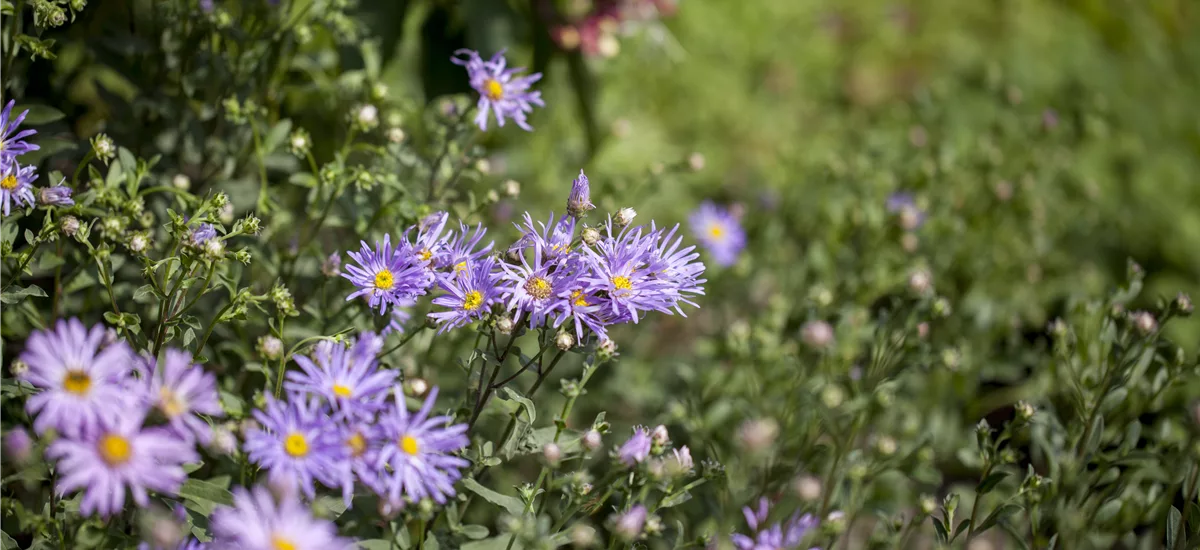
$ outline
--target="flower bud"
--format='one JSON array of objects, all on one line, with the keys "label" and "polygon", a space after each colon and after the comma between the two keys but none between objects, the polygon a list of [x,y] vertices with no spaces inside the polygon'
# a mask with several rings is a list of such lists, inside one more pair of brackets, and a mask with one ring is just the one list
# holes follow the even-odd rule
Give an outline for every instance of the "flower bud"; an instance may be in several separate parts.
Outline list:
[{"label": "flower bud", "polygon": [[283,344],[281,340],[274,336],[268,335],[259,338],[257,344],[257,351],[264,359],[271,360],[277,360],[283,355]]},{"label": "flower bud", "polygon": [[370,104],[365,104],[358,107],[354,114],[355,122],[363,129],[368,130],[374,128],[378,123],[378,108]]},{"label": "flower bud", "polygon": [[558,466],[562,456],[562,452],[558,445],[552,442],[545,445],[542,450],[543,457],[547,465],[553,468]]},{"label": "flower bud", "polygon": [[1157,321],[1151,313],[1144,311],[1140,311],[1130,314],[1138,331],[1144,335],[1148,335],[1156,331],[1158,327]]},{"label": "flower bud", "polygon": [[64,217],[60,220],[60,229],[63,234],[69,237],[74,236],[79,229],[80,223],[76,217],[68,215]]},{"label": "flower bud", "polygon": [[1026,401],[1019,401],[1015,406],[1016,417],[1022,421],[1027,421],[1031,419],[1035,411],[1034,407]]},{"label": "flower bud", "polygon": [[901,238],[901,246],[903,250],[910,253],[915,252],[919,245],[919,239],[914,233],[905,233]]},{"label": "flower bud", "polygon": [[225,250],[225,246],[223,241],[219,239],[213,238],[204,242],[203,246],[205,255],[211,259],[216,260],[223,258]]},{"label": "flower bud", "polygon": [[228,425],[217,425],[212,427],[211,432],[210,448],[222,454],[229,455],[233,455],[237,450],[237,441],[236,437],[231,429]]},{"label": "flower bud", "polygon": [[596,244],[600,240],[601,236],[600,232],[595,228],[590,227],[582,229],[581,238],[584,243],[590,246]]},{"label": "flower bud", "polygon": [[72,189],[61,184],[56,186],[41,188],[38,193],[38,203],[45,206],[70,206],[75,204],[72,198]]},{"label": "flower bud", "polygon": [[699,172],[705,168],[706,162],[704,155],[698,152],[693,152],[688,158],[688,164],[690,169],[695,172]]},{"label": "flower bud", "polygon": [[600,342],[597,347],[597,354],[599,359],[603,361],[607,361],[619,356],[617,343],[609,339],[605,339]]},{"label": "flower bud", "polygon": [[654,443],[661,446],[665,446],[669,441],[669,434],[667,428],[663,425],[660,424],[653,429],[651,433],[651,438]]},{"label": "flower bud", "polygon": [[477,160],[475,164],[475,169],[482,174],[486,175],[491,173],[492,169],[491,162],[487,159],[482,158]]},{"label": "flower bud", "polygon": [[497,322],[497,330],[502,334],[507,335],[512,333],[515,327],[515,323],[512,318],[508,317],[501,317]]},{"label": "flower bud", "polygon": [[646,508],[640,504],[627,511],[615,517],[614,526],[614,532],[620,538],[627,541],[631,541],[639,537],[643,529],[647,514]]},{"label": "flower bud", "polygon": [[821,400],[826,407],[831,409],[836,408],[841,405],[844,399],[844,393],[840,386],[834,384],[830,384],[823,389],[821,393]]},{"label": "flower bud", "polygon": [[289,147],[292,153],[296,156],[303,157],[308,153],[311,147],[311,141],[308,132],[303,129],[296,129],[291,134],[289,138]]},{"label": "flower bud", "polygon": [[143,233],[137,233],[130,237],[127,245],[130,251],[139,254],[145,251],[149,245],[149,237]]},{"label": "flower bud", "polygon": [[414,377],[406,380],[404,385],[406,393],[411,396],[420,397],[425,396],[429,389],[429,385],[426,379]]},{"label": "flower bud", "polygon": [[[101,133],[91,139],[91,143],[94,155],[100,160],[106,164],[116,155],[116,147],[112,139],[105,134]],[[134,167],[128,167],[132,169]]]},{"label": "flower bud", "polygon": [[754,454],[764,451],[773,445],[778,434],[779,428],[777,422],[769,417],[763,419],[749,420],[743,423],[738,431],[738,437],[741,444],[749,453]]},{"label": "flower bud", "polygon": [[886,436],[880,436],[875,442],[876,451],[881,455],[886,457],[891,456],[897,451],[898,446],[896,441],[893,437]]},{"label": "flower bud", "polygon": [[20,377],[29,371],[29,365],[25,362],[18,358],[14,359],[10,365],[10,372],[16,377]]},{"label": "flower bud", "polygon": [[919,295],[925,295],[931,290],[931,278],[928,272],[922,269],[923,270],[917,270],[910,274],[908,284],[911,291]]},{"label": "flower bud", "polygon": [[604,33],[598,38],[596,45],[597,51],[599,55],[605,58],[612,58],[619,54],[620,50],[620,45],[619,41],[615,35],[611,33]]},{"label": "flower bud", "polygon": [[500,199],[500,195],[498,191],[494,189],[489,189],[486,194],[486,201],[489,203],[497,203]]},{"label": "flower bud", "polygon": [[321,270],[323,275],[327,277],[338,277],[341,273],[340,267],[341,263],[340,255],[337,252],[330,254],[322,264]]},{"label": "flower bud", "polygon": [[575,344],[575,337],[569,333],[564,332],[558,334],[555,339],[556,346],[559,350],[566,351],[571,349]]},{"label": "flower bud", "polygon": [[22,427],[16,427],[4,435],[2,446],[5,457],[20,465],[28,463],[33,456],[33,441],[28,431]]},{"label": "flower bud", "polygon": [[624,227],[630,225],[638,213],[632,208],[626,207],[620,209],[615,217],[615,221],[618,226]]},{"label": "flower bud", "polygon": [[793,488],[798,497],[802,500],[808,502],[814,502],[821,498],[822,494],[822,482],[816,477],[809,475],[804,475],[797,478],[793,481]]},{"label": "flower bud", "polygon": [[806,322],[802,327],[801,332],[801,337],[804,343],[810,347],[819,349],[827,347],[832,343],[834,335],[832,327],[827,322],[820,320]]},{"label": "flower bud", "polygon": [[509,197],[517,197],[520,193],[521,188],[520,183],[509,178],[502,183],[502,189],[504,194]]},{"label": "flower bud", "polygon": [[931,515],[937,508],[937,501],[932,495],[922,494],[919,498],[919,508],[924,515]]},{"label": "flower bud", "polygon": [[381,83],[376,83],[371,87],[370,94],[373,100],[377,101],[381,101],[387,97],[388,93],[388,85]]},{"label": "flower bud", "polygon": [[176,188],[182,190],[188,190],[191,185],[191,181],[189,177],[183,174],[176,174],[172,179],[172,185]]},{"label": "flower bud", "polygon": [[387,139],[392,143],[396,144],[400,144],[404,142],[406,138],[406,134],[402,129],[397,127],[392,127],[387,132]]},{"label": "flower bud", "polygon": [[837,534],[843,532],[846,526],[845,517],[844,513],[840,511],[833,511],[828,514],[822,525],[830,534]]},{"label": "flower bud", "polygon": [[594,546],[597,540],[596,536],[596,532],[594,528],[577,522],[571,531],[571,540],[574,547],[579,548],[586,548]]},{"label": "flower bud", "polygon": [[582,444],[584,448],[590,451],[593,451],[599,448],[602,444],[602,436],[597,430],[593,429],[585,433],[582,439]]}]

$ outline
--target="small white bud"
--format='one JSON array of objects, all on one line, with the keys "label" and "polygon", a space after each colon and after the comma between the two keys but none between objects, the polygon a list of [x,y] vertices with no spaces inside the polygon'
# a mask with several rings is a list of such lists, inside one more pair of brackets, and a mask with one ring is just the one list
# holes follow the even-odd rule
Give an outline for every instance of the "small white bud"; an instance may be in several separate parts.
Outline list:
[{"label": "small white bud", "polygon": [[65,236],[73,236],[78,230],[80,226],[80,221],[75,217],[69,215],[62,218],[60,222],[60,229]]},{"label": "small white bud", "polygon": [[602,445],[602,437],[600,433],[593,429],[585,433],[582,439],[583,447],[590,451],[597,449]]},{"label": "small white bud", "polygon": [[688,163],[689,167],[692,171],[699,172],[705,168],[706,162],[704,155],[698,152],[693,152],[688,158]]},{"label": "small white bud", "polygon": [[373,99],[377,100],[381,100],[385,98],[388,94],[388,86],[382,83],[377,83],[372,86],[371,91],[371,95]]},{"label": "small white bud", "polygon": [[590,246],[596,244],[600,240],[601,236],[600,232],[596,228],[588,227],[581,232],[581,238],[584,243]]},{"label": "small white bud", "polygon": [[882,456],[892,456],[897,450],[897,443],[894,438],[887,436],[880,436],[876,441],[875,448]]},{"label": "small white bud", "polygon": [[1157,330],[1158,326],[1157,321],[1151,313],[1144,311],[1133,312],[1132,316],[1136,327],[1143,334],[1149,334]]},{"label": "small white bud", "polygon": [[258,338],[257,350],[262,357],[269,360],[276,360],[282,356],[283,350],[283,342],[277,337],[268,335]]},{"label": "small white bud", "polygon": [[739,429],[738,434],[739,441],[747,451],[753,454],[766,450],[774,443],[779,431],[779,427],[776,421],[770,418],[750,420],[743,423]]},{"label": "small white bud", "polygon": [[1034,407],[1029,403],[1025,401],[1019,401],[1015,406],[1017,416],[1022,420],[1027,420],[1031,419],[1035,412]]},{"label": "small white bud", "polygon": [[512,179],[507,179],[502,184],[502,188],[505,195],[511,197],[517,197],[520,193],[521,188],[520,183]]},{"label": "small white bud", "polygon": [[820,320],[806,322],[802,327],[801,332],[801,337],[804,343],[813,348],[825,348],[831,344],[834,336],[832,327],[827,322]]},{"label": "small white bud", "polygon": [[616,36],[610,33],[605,33],[597,40],[597,51],[601,57],[612,58],[619,54],[620,50],[620,43]]},{"label": "small white bud", "polygon": [[397,127],[394,127],[389,129],[387,133],[387,137],[389,141],[395,144],[403,143],[406,138],[406,133],[402,129]]},{"label": "small white bud", "polygon": [[638,213],[632,208],[626,207],[620,209],[617,213],[615,220],[618,225],[623,227],[630,225]]},{"label": "small white bud", "polygon": [[204,242],[204,251],[207,256],[212,259],[219,259],[223,257],[225,250],[225,246],[223,241],[217,238],[212,238]]},{"label": "small white bud", "polygon": [[129,250],[135,253],[140,253],[146,250],[149,244],[149,241],[147,236],[141,233],[137,233],[130,238],[128,245]]},{"label": "small white bud", "polygon": [[494,189],[488,189],[486,196],[487,202],[492,203],[498,202],[500,199],[500,195],[498,191]]},{"label": "small white bud", "polygon": [[415,397],[422,397],[429,391],[429,383],[424,378],[412,378],[407,380],[405,384],[409,394]]},{"label": "small white bud", "polygon": [[219,219],[222,223],[227,225],[232,223],[234,219],[234,212],[233,205],[227,202],[218,209],[218,215]]},{"label": "small white bud", "polygon": [[357,120],[362,126],[370,128],[375,126],[378,122],[378,108],[370,104],[365,104],[358,108],[355,115]]},{"label": "small white bud", "polygon": [[919,497],[919,506],[922,513],[926,515],[932,514],[937,508],[937,500],[931,495],[924,494]]},{"label": "small white bud", "polygon": [[555,468],[559,463],[562,457],[562,452],[558,445],[552,442],[544,446],[542,451],[543,457],[548,465]]},{"label": "small white bud", "polygon": [[569,333],[564,332],[557,335],[555,342],[556,345],[559,350],[566,351],[575,346],[575,338]]},{"label": "small white bud", "polygon": [[571,540],[573,545],[577,548],[586,548],[594,546],[596,542],[596,532],[594,528],[589,526],[577,523],[572,529],[571,534]]},{"label": "small white bud", "polygon": [[500,333],[505,334],[511,334],[515,328],[515,324],[512,318],[507,317],[503,317],[497,321],[497,329]]},{"label": "small white bud", "polygon": [[227,426],[222,425],[212,426],[211,435],[210,447],[214,450],[222,454],[231,455],[235,453],[237,449],[237,440],[231,429]]},{"label": "small white bud", "polygon": [[305,151],[309,146],[308,138],[305,134],[299,133],[293,133],[291,137],[290,144],[293,149],[299,151]]},{"label": "small white bud", "polygon": [[929,292],[931,288],[931,279],[929,273],[922,269],[921,270],[917,270],[910,274],[908,283],[910,290],[919,295],[923,295]]},{"label": "small white bud", "polygon": [[189,177],[183,174],[176,174],[172,180],[172,184],[175,188],[183,190],[188,190],[191,185],[191,181]]},{"label": "small white bud", "polygon": [[793,483],[793,487],[795,492],[800,499],[807,502],[813,502],[818,500],[822,495],[822,481],[815,477],[810,475],[804,475],[797,478]]},{"label": "small white bud", "polygon": [[476,170],[483,174],[490,174],[492,169],[491,162],[487,159],[479,159],[475,164]]},{"label": "small white bud", "polygon": [[666,445],[669,441],[669,434],[667,428],[663,425],[660,424],[653,429],[651,433],[651,437],[653,442],[659,445]]}]

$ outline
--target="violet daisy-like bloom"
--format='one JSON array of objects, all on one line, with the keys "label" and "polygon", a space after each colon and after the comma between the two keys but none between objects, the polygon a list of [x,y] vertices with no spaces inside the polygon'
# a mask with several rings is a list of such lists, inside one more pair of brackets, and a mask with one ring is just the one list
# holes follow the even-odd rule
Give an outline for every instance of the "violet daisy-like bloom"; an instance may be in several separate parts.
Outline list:
[{"label": "violet daisy-like bloom", "polygon": [[196,415],[223,416],[224,412],[219,402],[215,376],[206,372],[202,366],[193,363],[191,354],[185,351],[168,348],[163,359],[153,365],[148,361],[143,370],[147,401],[167,418],[174,433],[190,441],[193,436],[201,443],[207,444],[211,436],[211,426]]},{"label": "violet daisy-like bloom", "polygon": [[[438,261],[448,248],[446,240],[447,234],[445,230],[445,226],[448,220],[448,213],[440,211],[428,215],[421,219],[417,225],[406,230],[405,240],[401,247],[405,252],[416,256],[430,272],[437,267]],[[416,241],[409,244],[406,237],[415,227],[417,231]]]},{"label": "violet daisy-like bloom", "polygon": [[581,169],[579,176],[573,181],[572,186],[567,203],[567,211],[572,217],[579,218],[584,217],[589,211],[594,209],[595,205],[590,200],[590,189],[589,180]]},{"label": "violet daisy-like bloom", "polygon": [[495,261],[491,257],[475,264],[465,275],[454,277],[442,277],[439,281],[439,285],[447,294],[433,299],[432,304],[449,309],[430,313],[429,317],[440,324],[439,334],[481,318],[490,311],[491,306],[499,297],[500,292],[497,286],[501,273],[495,269]]},{"label": "violet daisy-like bloom", "polygon": [[346,457],[346,450],[339,437],[337,426],[316,402],[304,399],[303,395],[294,395],[285,403],[268,397],[265,409],[254,411],[253,416],[260,426],[247,435],[244,447],[251,461],[268,470],[269,483],[300,488],[309,499],[315,498],[314,479],[330,487],[339,487],[337,476],[339,465]]},{"label": "violet daisy-like bloom", "polygon": [[36,130],[27,129],[17,132],[18,128],[28,114],[28,109],[15,117],[10,116],[16,100],[10,100],[0,114],[0,160],[6,161],[28,152],[40,149],[39,145],[27,143],[24,139],[36,134]]},{"label": "violet daisy-like bloom", "polygon": [[347,302],[360,296],[366,296],[370,307],[379,309],[381,314],[385,314],[389,306],[398,306],[424,294],[434,280],[433,275],[427,271],[425,264],[413,255],[392,247],[389,235],[385,235],[383,242],[377,244],[373,251],[365,242],[361,242],[361,251],[347,253],[358,265],[346,265],[342,275],[356,285],[359,289],[347,296]]},{"label": "violet daisy-like bloom", "polygon": [[625,540],[632,540],[638,538],[641,534],[645,524],[647,516],[647,510],[643,505],[639,504],[629,510],[614,517],[613,522],[613,528],[615,533],[621,538]]},{"label": "violet daisy-like bloom", "polygon": [[[740,550],[794,550],[800,548],[806,536],[818,523],[817,519],[809,514],[795,514],[786,522],[773,524],[769,527],[765,525],[769,511],[769,502],[764,496],[759,502],[757,510],[747,506],[742,510],[752,533],[751,535],[735,534],[731,535],[731,542]],[[814,547],[809,550],[820,550]]]},{"label": "violet daisy-like bloom", "polygon": [[580,279],[594,288],[607,294],[606,306],[613,323],[632,321],[637,323],[641,314],[647,311],[657,311],[668,313],[678,300],[678,292],[671,281],[654,277],[648,269],[651,248],[657,239],[656,235],[643,235],[642,228],[627,228],[614,238],[612,231],[613,226],[611,218],[606,225],[607,237],[585,251],[590,261],[591,272]]},{"label": "violet daisy-like bloom", "polygon": [[507,299],[507,309],[528,313],[531,328],[546,325],[546,319],[564,308],[567,297],[575,286],[579,270],[573,265],[560,266],[549,261],[540,242],[535,241],[532,265],[524,254],[520,256],[520,265],[512,265],[503,262],[499,264],[504,271],[500,289],[503,297]]},{"label": "violet daisy-like bloom", "polygon": [[61,181],[58,185],[39,189],[37,197],[40,204],[46,206],[71,206],[75,204],[72,198],[73,190],[69,187],[64,186]]},{"label": "violet daisy-like bloom", "polygon": [[372,333],[366,332],[353,341],[350,349],[340,343],[324,340],[318,344],[312,358],[301,356],[293,357],[302,370],[288,372],[285,387],[289,392],[310,394],[323,398],[340,416],[351,415],[365,416],[382,408],[387,393],[395,382],[397,371],[377,369],[376,357],[382,341]]},{"label": "violet daisy-like bloom", "polygon": [[568,319],[572,319],[575,326],[576,341],[583,343],[584,339],[584,329],[587,328],[597,335],[602,340],[607,338],[606,327],[609,323],[608,310],[603,306],[604,300],[594,289],[579,285],[572,289],[566,298],[565,305],[554,322],[554,328],[558,328]]},{"label": "violet daisy-like bloom", "polygon": [[261,487],[256,487],[250,490],[239,488],[234,490],[233,507],[219,507],[213,513],[212,522],[213,540],[209,545],[210,550],[349,550],[355,547],[352,541],[339,537],[335,525],[330,521],[314,518],[309,507],[293,496],[289,496],[277,501],[268,489]]},{"label": "violet daisy-like bloom", "polygon": [[645,428],[639,426],[634,429],[634,433],[621,447],[618,452],[618,457],[620,461],[628,467],[632,467],[636,464],[643,462],[649,455],[653,441]]},{"label": "violet daisy-like bloom", "polygon": [[409,413],[400,387],[395,390],[396,407],[380,417],[377,424],[381,431],[382,445],[379,451],[376,467],[383,474],[388,498],[399,503],[403,495],[415,502],[427,497],[442,505],[448,497],[455,495],[454,483],[461,478],[461,470],[470,464],[466,459],[449,454],[467,447],[469,441],[465,434],[468,425],[462,424],[450,425],[451,416],[429,417],[439,390],[435,386],[429,393],[421,409],[413,415]]},{"label": "violet daisy-like bloom", "polygon": [[189,237],[189,242],[191,245],[199,247],[211,239],[216,237],[217,235],[216,231],[213,225],[208,223],[200,223],[191,233]]},{"label": "violet daisy-like bloom", "polygon": [[377,494],[384,494],[385,490],[382,477],[376,465],[378,458],[378,452],[383,443],[380,437],[380,430],[369,423],[373,418],[369,420],[355,421],[340,426],[339,435],[346,449],[346,458],[341,464],[337,474],[346,506],[350,508],[356,482],[361,483]]},{"label": "violet daisy-like bloom", "polygon": [[93,432],[103,419],[128,414],[127,406],[133,404],[126,387],[136,356],[125,341],[119,340],[101,348],[107,332],[102,324],[87,328],[77,319],[60,320],[52,331],[36,331],[26,340],[26,348],[19,358],[30,367],[18,377],[43,391],[27,399],[26,409],[34,419],[34,430],[40,434],[53,427],[66,437],[79,437]]},{"label": "violet daisy-like bloom", "polygon": [[47,457],[56,460],[59,478],[55,490],[61,495],[83,489],[85,493],[80,503],[80,511],[84,516],[95,514],[107,517],[124,510],[126,492],[132,495],[134,502],[142,508],[150,504],[147,489],[171,495],[177,493],[187,477],[181,465],[199,460],[192,446],[164,430],[153,428],[142,430],[144,412],[134,410],[115,416],[102,418],[94,431],[81,438],[62,438],[50,445],[46,453]]},{"label": "violet daisy-like bloom", "polygon": [[473,264],[488,254],[494,248],[494,242],[489,241],[486,245],[480,247],[480,243],[487,230],[480,224],[476,225],[473,231],[469,226],[460,223],[460,231],[449,241],[442,254],[437,257],[435,264],[437,268],[448,271],[450,275],[457,276],[468,273]]},{"label": "violet daisy-like bloom", "polygon": [[552,211],[547,222],[539,221],[535,224],[529,214],[525,212],[523,225],[514,224],[522,234],[521,238],[508,249],[510,253],[514,252],[519,253],[531,247],[539,247],[547,261],[565,261],[572,251],[571,246],[576,226],[576,220],[567,214],[557,219]]},{"label": "violet daisy-like bloom", "polygon": [[713,257],[718,264],[724,266],[730,266],[735,263],[746,243],[745,234],[736,217],[728,210],[717,205],[710,201],[705,201],[688,217],[692,232],[695,237]]},{"label": "violet daisy-like bloom", "polygon": [[5,216],[9,215],[14,202],[17,207],[33,205],[35,199],[32,189],[32,183],[36,178],[36,166],[22,166],[13,159],[0,159],[0,207]]},{"label": "violet daisy-like bloom", "polygon": [[900,226],[905,230],[911,231],[920,228],[924,223],[926,218],[926,214],[917,204],[916,199],[913,194],[906,192],[897,192],[890,195],[886,202],[886,208],[888,212],[898,216]]},{"label": "violet daisy-like bloom", "polygon": [[530,91],[531,85],[542,77],[541,72],[521,77],[514,77],[525,68],[506,68],[507,63],[503,50],[497,53],[488,61],[484,61],[476,50],[459,49],[451,59],[453,63],[464,66],[467,70],[470,84],[480,95],[475,123],[481,130],[486,131],[489,111],[494,112],[499,126],[503,127],[507,118],[512,118],[519,127],[527,131],[532,131],[532,127],[527,123],[527,113],[532,112],[534,106],[544,106],[540,91]]},{"label": "violet daisy-like bloom", "polygon": [[706,269],[703,263],[696,261],[699,257],[694,245],[681,248],[683,236],[676,236],[679,225],[666,232],[655,228],[652,221],[650,244],[647,257],[647,271],[655,278],[668,282],[676,299],[674,305],[675,311],[684,316],[680,303],[685,303],[694,307],[700,307],[695,303],[688,296],[703,295],[705,279],[700,278]]}]

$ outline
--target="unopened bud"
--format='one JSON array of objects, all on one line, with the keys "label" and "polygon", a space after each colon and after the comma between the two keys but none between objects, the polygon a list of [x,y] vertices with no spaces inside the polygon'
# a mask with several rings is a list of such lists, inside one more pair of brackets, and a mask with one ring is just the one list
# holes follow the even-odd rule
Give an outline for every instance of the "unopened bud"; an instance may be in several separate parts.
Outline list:
[{"label": "unopened bud", "polygon": [[885,457],[893,455],[897,450],[897,443],[895,439],[889,436],[880,436],[875,443],[876,450]]},{"label": "unopened bud", "polygon": [[511,318],[507,317],[501,317],[497,322],[497,330],[502,334],[508,335],[512,333],[515,327],[515,323]]},{"label": "unopened bud", "polygon": [[425,379],[417,377],[406,379],[404,386],[407,394],[416,397],[424,397],[429,390],[429,384]]},{"label": "unopened bud", "polygon": [[80,222],[76,217],[68,215],[64,217],[60,220],[60,229],[64,235],[69,237],[75,235],[80,226]]},{"label": "unopened bud", "polygon": [[615,218],[616,224],[622,227],[630,225],[638,213],[632,208],[626,207],[620,209],[617,213]]},{"label": "unopened bud", "polygon": [[210,448],[222,454],[231,455],[237,451],[237,441],[236,437],[230,428],[225,425],[212,426],[211,433]]},{"label": "unopened bud", "polygon": [[16,427],[4,435],[2,447],[5,457],[20,465],[27,463],[33,458],[33,441],[28,431],[24,428],[20,427]]},{"label": "unopened bud", "polygon": [[562,457],[562,452],[558,445],[552,442],[545,445],[542,450],[543,457],[548,465],[552,467],[557,467]]},{"label": "unopened bud", "polygon": [[1035,409],[1030,403],[1023,401],[1019,401],[1015,406],[1015,410],[1017,418],[1023,421],[1028,421],[1034,415]]},{"label": "unopened bud", "polygon": [[388,130],[387,135],[387,139],[392,143],[396,144],[400,144],[404,142],[406,138],[406,134],[402,129],[397,127],[393,127]]},{"label": "unopened bud", "polygon": [[774,444],[779,428],[775,420],[768,418],[764,419],[750,420],[742,424],[738,432],[739,440],[745,449],[752,454],[764,451]]},{"label": "unopened bud", "polygon": [[663,425],[660,424],[653,429],[651,433],[651,437],[653,442],[664,447],[669,441],[669,434],[667,428]]},{"label": "unopened bud", "polygon": [[919,295],[924,295],[930,291],[931,287],[931,278],[928,272],[924,270],[917,270],[910,274],[908,283],[911,291]]},{"label": "unopened bud", "polygon": [[378,123],[378,108],[370,104],[366,104],[358,107],[355,113],[355,120],[359,125],[365,129],[370,129],[375,127]]},{"label": "unopened bud", "polygon": [[601,236],[600,232],[595,228],[589,227],[582,230],[581,237],[582,241],[589,246],[594,245],[600,240]]},{"label": "unopened bud", "polygon": [[268,335],[258,338],[257,349],[258,353],[264,358],[270,360],[277,360],[283,355],[283,342],[277,337]]},{"label": "unopened bud", "polygon": [[1154,332],[1158,327],[1157,321],[1151,313],[1144,311],[1139,311],[1131,314],[1136,327],[1142,334],[1147,335]]},{"label": "unopened bud", "polygon": [[569,333],[564,332],[557,335],[555,341],[556,346],[559,350],[566,351],[571,349],[575,344],[575,337]]},{"label": "unopened bud", "polygon": [[224,256],[225,248],[224,243],[221,239],[213,238],[204,242],[204,252],[209,258],[214,260],[222,258]]},{"label": "unopened bud", "polygon": [[509,197],[516,197],[520,194],[521,188],[520,183],[509,178],[502,183],[502,189],[504,194]]},{"label": "unopened bud", "polygon": [[327,277],[338,277],[341,273],[340,267],[341,263],[340,254],[334,252],[323,261],[321,269],[323,275]]},{"label": "unopened bud", "polygon": [[571,540],[574,547],[579,548],[588,548],[594,546],[597,540],[596,536],[596,532],[594,528],[589,526],[577,523],[571,530]]},{"label": "unopened bud", "polygon": [[600,342],[597,347],[597,354],[600,359],[604,361],[607,361],[619,356],[617,344],[613,340],[605,339]]},{"label": "unopened bud", "polygon": [[189,177],[183,174],[176,174],[172,179],[172,185],[176,188],[182,190],[188,190],[191,185],[191,181]]},{"label": "unopened bud", "polygon": [[1190,316],[1193,310],[1193,304],[1188,295],[1184,293],[1179,293],[1175,299],[1173,304],[1177,312],[1184,317]]},{"label": "unopened bud", "polygon": [[932,495],[922,494],[919,498],[919,505],[921,512],[925,515],[931,515],[937,508],[937,501]]},{"label": "unopened bud", "polygon": [[809,475],[804,475],[797,478],[793,483],[793,487],[795,492],[800,499],[807,502],[816,502],[822,495],[822,482],[816,477]]},{"label": "unopened bud", "polygon": [[706,162],[704,155],[698,152],[693,152],[688,158],[688,165],[691,170],[698,172],[704,169]]},{"label": "unopened bud", "polygon": [[840,386],[834,384],[830,384],[823,389],[821,393],[821,398],[823,403],[826,407],[831,409],[836,408],[841,405],[844,400],[844,393]]},{"label": "unopened bud", "polygon": [[142,253],[148,248],[149,242],[148,236],[142,233],[137,233],[132,236],[128,242],[128,246],[129,250],[135,253]]},{"label": "unopened bud", "polygon": [[804,343],[813,348],[824,348],[830,345],[833,340],[833,329],[827,322],[820,320],[806,322],[802,327],[801,332],[801,337]]},{"label": "unopened bud", "polygon": [[602,445],[602,436],[598,431],[593,429],[585,433],[582,439],[582,444],[584,448],[590,451],[597,449]]}]

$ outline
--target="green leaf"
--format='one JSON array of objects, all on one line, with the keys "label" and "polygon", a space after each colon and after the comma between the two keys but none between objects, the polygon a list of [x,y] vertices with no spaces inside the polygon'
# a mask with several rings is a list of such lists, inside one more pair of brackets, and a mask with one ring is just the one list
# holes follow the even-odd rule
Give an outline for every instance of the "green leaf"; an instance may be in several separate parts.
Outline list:
[{"label": "green leaf", "polygon": [[26,287],[14,287],[15,290],[9,290],[0,295],[0,302],[7,304],[13,304],[18,303],[31,296],[36,297],[46,297],[47,295],[41,288],[34,285]]},{"label": "green leaf", "polygon": [[503,508],[509,513],[515,516],[521,516],[524,512],[524,504],[516,497],[504,495],[496,492],[482,485],[472,478],[463,480],[463,487],[473,492],[488,501]]},{"label": "green leaf", "polygon": [[993,472],[983,479],[976,487],[976,493],[981,496],[987,494],[1004,479],[1010,475],[1010,473],[1006,471],[996,471],[998,472]]},{"label": "green leaf", "polygon": [[279,121],[276,125],[269,130],[264,140],[264,152],[272,152],[285,142],[292,128],[292,123],[290,119],[284,119]]},{"label": "green leaf", "polygon": [[692,494],[686,491],[684,492],[671,495],[661,501],[659,505],[660,508],[670,508],[686,502],[692,499]]},{"label": "green leaf", "polygon": [[422,550],[439,550],[440,544],[436,537],[429,537],[422,546]]},{"label": "green leaf", "polygon": [[59,120],[65,117],[65,114],[57,109],[46,105],[26,104],[23,104],[14,106],[12,113],[19,113],[28,109],[28,112],[24,120],[24,125],[36,126],[45,124]]},{"label": "green leaf", "polygon": [[528,418],[528,423],[533,424],[536,420],[536,408],[532,401],[511,388],[505,386],[504,391],[509,397],[523,406],[527,412]]},{"label": "green leaf", "polygon": [[952,541],[956,539],[963,532],[967,530],[970,526],[972,522],[969,519],[964,521],[960,522],[954,531],[953,535],[951,538]]},{"label": "green leaf", "polygon": [[998,522],[1022,510],[1021,506],[1014,504],[1005,504],[992,511],[974,530],[977,534],[985,531],[993,527]]},{"label": "green leaf", "polygon": [[1095,513],[1095,524],[1104,524],[1113,519],[1120,511],[1123,504],[1120,499],[1113,499],[1104,503]]},{"label": "green leaf", "polygon": [[949,539],[947,530],[944,524],[941,519],[937,518],[931,518],[934,526],[936,535],[939,541],[944,544],[947,543]]},{"label": "green leaf", "polygon": [[[511,534],[502,534],[488,539],[470,542],[461,546],[459,550],[505,550],[510,548],[509,545],[513,538]],[[510,550],[517,550],[522,549],[525,547],[519,540],[515,540]]]},{"label": "green leaf", "polygon": [[6,533],[0,530],[0,549],[5,550],[19,550],[19,547],[14,539]]},{"label": "green leaf", "polygon": [[1172,549],[1176,547],[1176,541],[1179,536],[1182,520],[1182,513],[1176,507],[1172,506],[1169,511],[1167,519],[1166,546]]},{"label": "green leaf", "polygon": [[92,287],[94,285],[98,282],[96,278],[92,276],[90,270],[83,270],[68,283],[64,287],[63,294],[69,294]]},{"label": "green leaf", "polygon": [[460,531],[466,537],[473,540],[485,539],[489,534],[487,527],[480,525],[466,524],[461,526]]},{"label": "green leaf", "polygon": [[190,502],[197,506],[189,508],[207,517],[216,505],[233,506],[233,496],[231,492],[218,485],[208,481],[193,479],[188,479],[181,488],[179,492],[180,497],[184,499],[185,503]]}]

